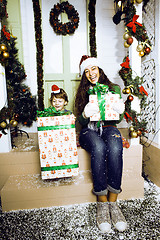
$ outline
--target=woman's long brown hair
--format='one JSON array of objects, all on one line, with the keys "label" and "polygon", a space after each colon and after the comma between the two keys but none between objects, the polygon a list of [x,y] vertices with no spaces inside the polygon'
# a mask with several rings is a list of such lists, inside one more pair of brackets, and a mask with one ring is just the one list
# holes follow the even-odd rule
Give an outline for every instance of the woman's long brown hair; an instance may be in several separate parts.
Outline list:
[{"label": "woman's long brown hair", "polygon": [[[75,99],[75,112],[76,116],[77,116],[81,115],[83,111],[85,106],[89,101],[89,94],[87,93],[91,84],[88,80],[85,75],[85,73],[83,73],[80,84],[77,91]],[[114,86],[117,84],[112,83],[105,74],[103,70],[100,67],[99,70],[99,76],[100,74],[99,80],[98,82],[100,83],[108,86],[110,91],[111,90],[114,91]]]}]

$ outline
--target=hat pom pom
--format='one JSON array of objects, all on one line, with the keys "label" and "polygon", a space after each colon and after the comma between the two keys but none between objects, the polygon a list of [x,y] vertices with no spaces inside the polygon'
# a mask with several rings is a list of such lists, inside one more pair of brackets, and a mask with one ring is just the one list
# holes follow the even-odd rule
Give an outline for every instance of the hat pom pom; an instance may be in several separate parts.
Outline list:
[{"label": "hat pom pom", "polygon": [[51,89],[52,91],[52,93],[60,93],[60,88],[56,85],[52,85]]}]

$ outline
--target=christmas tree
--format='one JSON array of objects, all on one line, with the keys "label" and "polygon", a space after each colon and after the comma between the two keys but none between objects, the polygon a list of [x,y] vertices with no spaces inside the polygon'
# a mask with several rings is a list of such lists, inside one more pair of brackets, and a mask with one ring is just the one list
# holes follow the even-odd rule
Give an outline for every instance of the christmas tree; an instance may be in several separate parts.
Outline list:
[{"label": "christmas tree", "polygon": [[[7,29],[5,25],[3,25],[1,30],[0,49],[0,60],[1,64],[5,67],[6,80],[7,90],[7,100],[8,98],[7,104],[0,111],[0,130],[3,134],[7,134],[6,133],[5,129],[11,127],[17,130],[20,123],[25,126],[30,127],[36,119],[36,113],[37,109],[36,104],[36,99],[32,95],[29,87],[24,84],[26,77],[24,66],[19,62],[18,57],[18,51],[16,47],[16,37],[11,34]],[[7,16],[4,12],[6,13],[6,6],[2,0],[0,7],[0,12],[3,12],[3,17]]]}]

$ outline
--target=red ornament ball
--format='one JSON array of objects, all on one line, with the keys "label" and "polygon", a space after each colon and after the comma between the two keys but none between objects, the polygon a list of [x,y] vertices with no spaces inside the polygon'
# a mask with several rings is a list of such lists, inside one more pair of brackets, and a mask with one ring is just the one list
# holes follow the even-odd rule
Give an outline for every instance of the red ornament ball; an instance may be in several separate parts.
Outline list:
[{"label": "red ornament ball", "polygon": [[131,101],[129,102],[133,101],[134,97],[131,95],[129,95],[127,99],[129,100],[127,101]]},{"label": "red ornament ball", "polygon": [[127,42],[130,46],[133,42],[133,39],[134,38],[130,37],[127,39]]},{"label": "red ornament ball", "polygon": [[148,54],[149,54],[151,50],[148,46],[146,49],[145,47],[145,53]]}]

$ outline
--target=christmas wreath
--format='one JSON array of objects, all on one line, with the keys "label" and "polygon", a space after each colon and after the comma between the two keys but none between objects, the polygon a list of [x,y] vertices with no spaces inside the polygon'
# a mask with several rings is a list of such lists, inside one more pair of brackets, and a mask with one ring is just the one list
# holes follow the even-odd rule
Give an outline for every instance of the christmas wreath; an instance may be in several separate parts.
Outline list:
[{"label": "christmas wreath", "polygon": [[[59,3],[52,8],[50,12],[50,20],[49,18],[50,23],[53,28],[54,32],[61,35],[73,34],[78,27],[79,21],[79,15],[78,13],[73,6],[74,5],[69,4],[69,3],[67,0],[66,2],[62,2],[60,5]],[[66,23],[62,23],[58,18],[61,13],[64,13],[62,12],[66,12],[67,16],[70,21]]]}]

